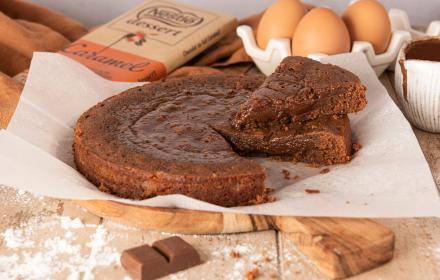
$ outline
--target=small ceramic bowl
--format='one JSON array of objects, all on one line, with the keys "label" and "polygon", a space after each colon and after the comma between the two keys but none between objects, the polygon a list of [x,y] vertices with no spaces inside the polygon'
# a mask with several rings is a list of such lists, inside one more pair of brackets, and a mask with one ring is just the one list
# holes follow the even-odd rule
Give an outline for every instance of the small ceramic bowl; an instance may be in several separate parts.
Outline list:
[{"label": "small ceramic bowl", "polygon": [[[406,12],[398,9],[390,9],[389,14],[392,25],[392,36],[387,52],[376,55],[370,42],[358,41],[354,42],[352,48],[351,52],[363,52],[372,66],[378,76],[379,76],[390,66],[394,67],[394,63],[401,47],[408,41],[411,40],[411,36],[417,36],[420,32],[411,29]],[[242,40],[246,52],[253,60],[259,69],[266,75],[270,75],[284,58],[291,55],[291,39],[277,38],[270,40],[265,51],[257,46],[253,30],[248,26],[243,25],[237,28],[237,34]],[[440,35],[440,22],[432,22],[427,32],[436,35]],[[310,54],[309,58],[318,60],[327,54]]]},{"label": "small ceramic bowl", "polygon": [[440,131],[440,62],[436,61],[413,59],[407,59],[406,51],[411,44],[423,41],[432,40],[436,40],[440,43],[440,37],[428,37],[414,40],[405,45],[400,52],[396,63],[395,74],[395,87],[400,103],[402,111],[413,125],[425,131],[439,133]]}]

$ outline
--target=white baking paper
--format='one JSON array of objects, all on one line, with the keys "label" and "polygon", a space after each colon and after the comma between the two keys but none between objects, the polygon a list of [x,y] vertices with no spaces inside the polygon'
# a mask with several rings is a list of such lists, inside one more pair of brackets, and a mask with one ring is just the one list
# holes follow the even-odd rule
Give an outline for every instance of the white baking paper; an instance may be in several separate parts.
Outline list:
[{"label": "white baking paper", "polygon": [[[363,217],[399,217],[440,216],[439,195],[426,161],[409,124],[390,98],[370,67],[363,54],[347,54],[325,58],[325,61],[339,65],[357,74],[368,89],[367,96],[369,102],[365,110],[358,114],[350,116],[355,142],[360,143],[362,148],[350,163],[329,167],[330,173],[320,174],[321,168],[311,168],[304,165],[263,159],[257,159],[268,169],[268,185],[276,189],[276,202],[253,206],[224,208],[180,195],[159,196],[142,201],[122,199],[99,191],[79,173],[75,170],[72,158],[72,138],[74,125],[80,114],[99,101],[136,85],[105,80],[78,63],[60,55],[48,53],[35,53],[28,78],[17,110],[8,130],[0,132],[0,183],[42,195],[66,199],[98,199],[113,200],[131,204],[161,207],[175,207],[201,210],[276,215]],[[299,179],[285,180],[282,169],[288,170],[293,178],[297,174]],[[319,189],[319,194],[307,194],[304,189]]]}]

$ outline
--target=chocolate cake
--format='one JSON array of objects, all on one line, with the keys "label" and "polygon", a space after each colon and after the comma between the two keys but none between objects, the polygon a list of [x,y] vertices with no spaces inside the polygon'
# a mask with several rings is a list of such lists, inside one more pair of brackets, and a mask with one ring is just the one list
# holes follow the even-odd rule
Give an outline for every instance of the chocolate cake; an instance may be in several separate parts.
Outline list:
[{"label": "chocolate cake", "polygon": [[226,140],[210,126],[210,123],[226,123],[225,116],[235,113],[237,107],[262,83],[263,78],[259,76],[244,78],[219,75],[215,76],[183,78],[150,84],[132,89],[102,102],[91,108],[80,117],[75,130],[74,149],[75,162],[79,171],[102,190],[125,198],[144,199],[157,195],[182,194],[211,203],[223,206],[234,206],[246,204],[265,194],[265,173],[263,168],[255,162],[237,155]]},{"label": "chocolate cake", "polygon": [[325,64],[303,57],[292,56],[284,59],[273,74],[268,77],[263,83],[240,108],[233,122],[235,128],[252,127],[260,127],[280,123],[301,121],[313,119],[327,115],[342,115],[361,111],[366,105],[365,88],[356,75],[335,65]]},{"label": "chocolate cake", "polygon": [[236,152],[264,152],[268,154],[290,154],[297,160],[320,165],[347,161],[350,155],[351,135],[347,117],[329,117],[302,123],[293,123],[253,131],[233,129],[231,122],[239,107],[262,82],[264,78],[260,76],[236,77],[221,75],[211,75],[177,79],[154,83],[131,89],[96,105],[83,114],[78,121],[75,131],[74,148],[75,161],[79,171],[102,190],[126,198],[143,199],[158,195],[181,194],[222,206],[244,205],[262,198],[266,194],[264,169],[257,163],[241,156]]},{"label": "chocolate cake", "polygon": [[345,115],[340,116],[326,116],[313,120],[284,124],[280,124],[262,128],[236,129],[230,125],[222,126],[217,126],[214,128],[229,141],[237,151],[244,155],[259,153],[263,153],[267,155],[288,156],[292,157],[294,161],[299,161],[317,165],[326,165],[349,162],[351,155],[351,130],[348,117]]}]

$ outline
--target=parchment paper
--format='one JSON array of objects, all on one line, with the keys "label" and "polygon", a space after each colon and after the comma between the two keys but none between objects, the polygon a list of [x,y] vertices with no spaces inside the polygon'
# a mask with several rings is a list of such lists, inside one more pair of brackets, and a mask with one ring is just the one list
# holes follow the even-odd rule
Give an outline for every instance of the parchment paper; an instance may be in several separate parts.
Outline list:
[{"label": "parchment paper", "polygon": [[[74,125],[80,114],[101,100],[138,84],[112,82],[99,77],[80,64],[60,55],[48,53],[35,53],[26,85],[15,115],[7,131],[0,131],[0,184],[12,186],[41,195],[66,199],[105,199],[140,205],[187,208],[200,210],[277,215],[362,217],[399,217],[440,216],[439,196],[427,163],[409,124],[390,98],[370,67],[363,54],[347,54],[329,57],[326,61],[339,65],[357,74],[368,89],[367,96],[369,102],[366,109],[358,114],[350,116],[355,141],[363,146],[350,163],[329,167],[330,173],[320,174],[321,168],[311,168],[304,165],[263,159],[257,159],[268,169],[268,186],[276,188],[276,202],[253,206],[224,208],[180,195],[159,196],[143,201],[128,200],[100,192],[75,169],[72,159],[72,138]],[[281,169],[289,170],[291,177],[298,175],[299,179],[285,180]],[[304,189],[319,189],[319,194],[307,194]]]}]

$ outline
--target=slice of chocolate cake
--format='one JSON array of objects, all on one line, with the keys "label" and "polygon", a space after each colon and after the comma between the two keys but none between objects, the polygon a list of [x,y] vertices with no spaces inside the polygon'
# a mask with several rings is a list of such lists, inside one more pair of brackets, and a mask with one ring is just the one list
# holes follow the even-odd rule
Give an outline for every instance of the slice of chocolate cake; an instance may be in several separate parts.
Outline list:
[{"label": "slice of chocolate cake", "polygon": [[269,127],[261,128],[237,129],[229,125],[214,125],[214,128],[228,140],[233,145],[234,149],[244,155],[259,153],[270,155],[290,156],[296,161],[308,163],[315,165],[326,165],[349,162],[351,155],[352,144],[351,139],[351,130],[348,117],[346,115],[340,116],[324,116],[317,119],[302,122],[298,122],[286,124],[280,124]]},{"label": "slice of chocolate cake", "polygon": [[361,111],[367,104],[365,93],[366,89],[356,75],[335,65],[321,63],[307,58],[292,56],[284,59],[273,74],[269,76],[259,88],[252,94],[250,99],[243,103],[233,121],[233,125],[237,128],[250,127],[262,127],[278,123],[285,123],[315,119],[321,116],[329,115],[346,114]]}]

